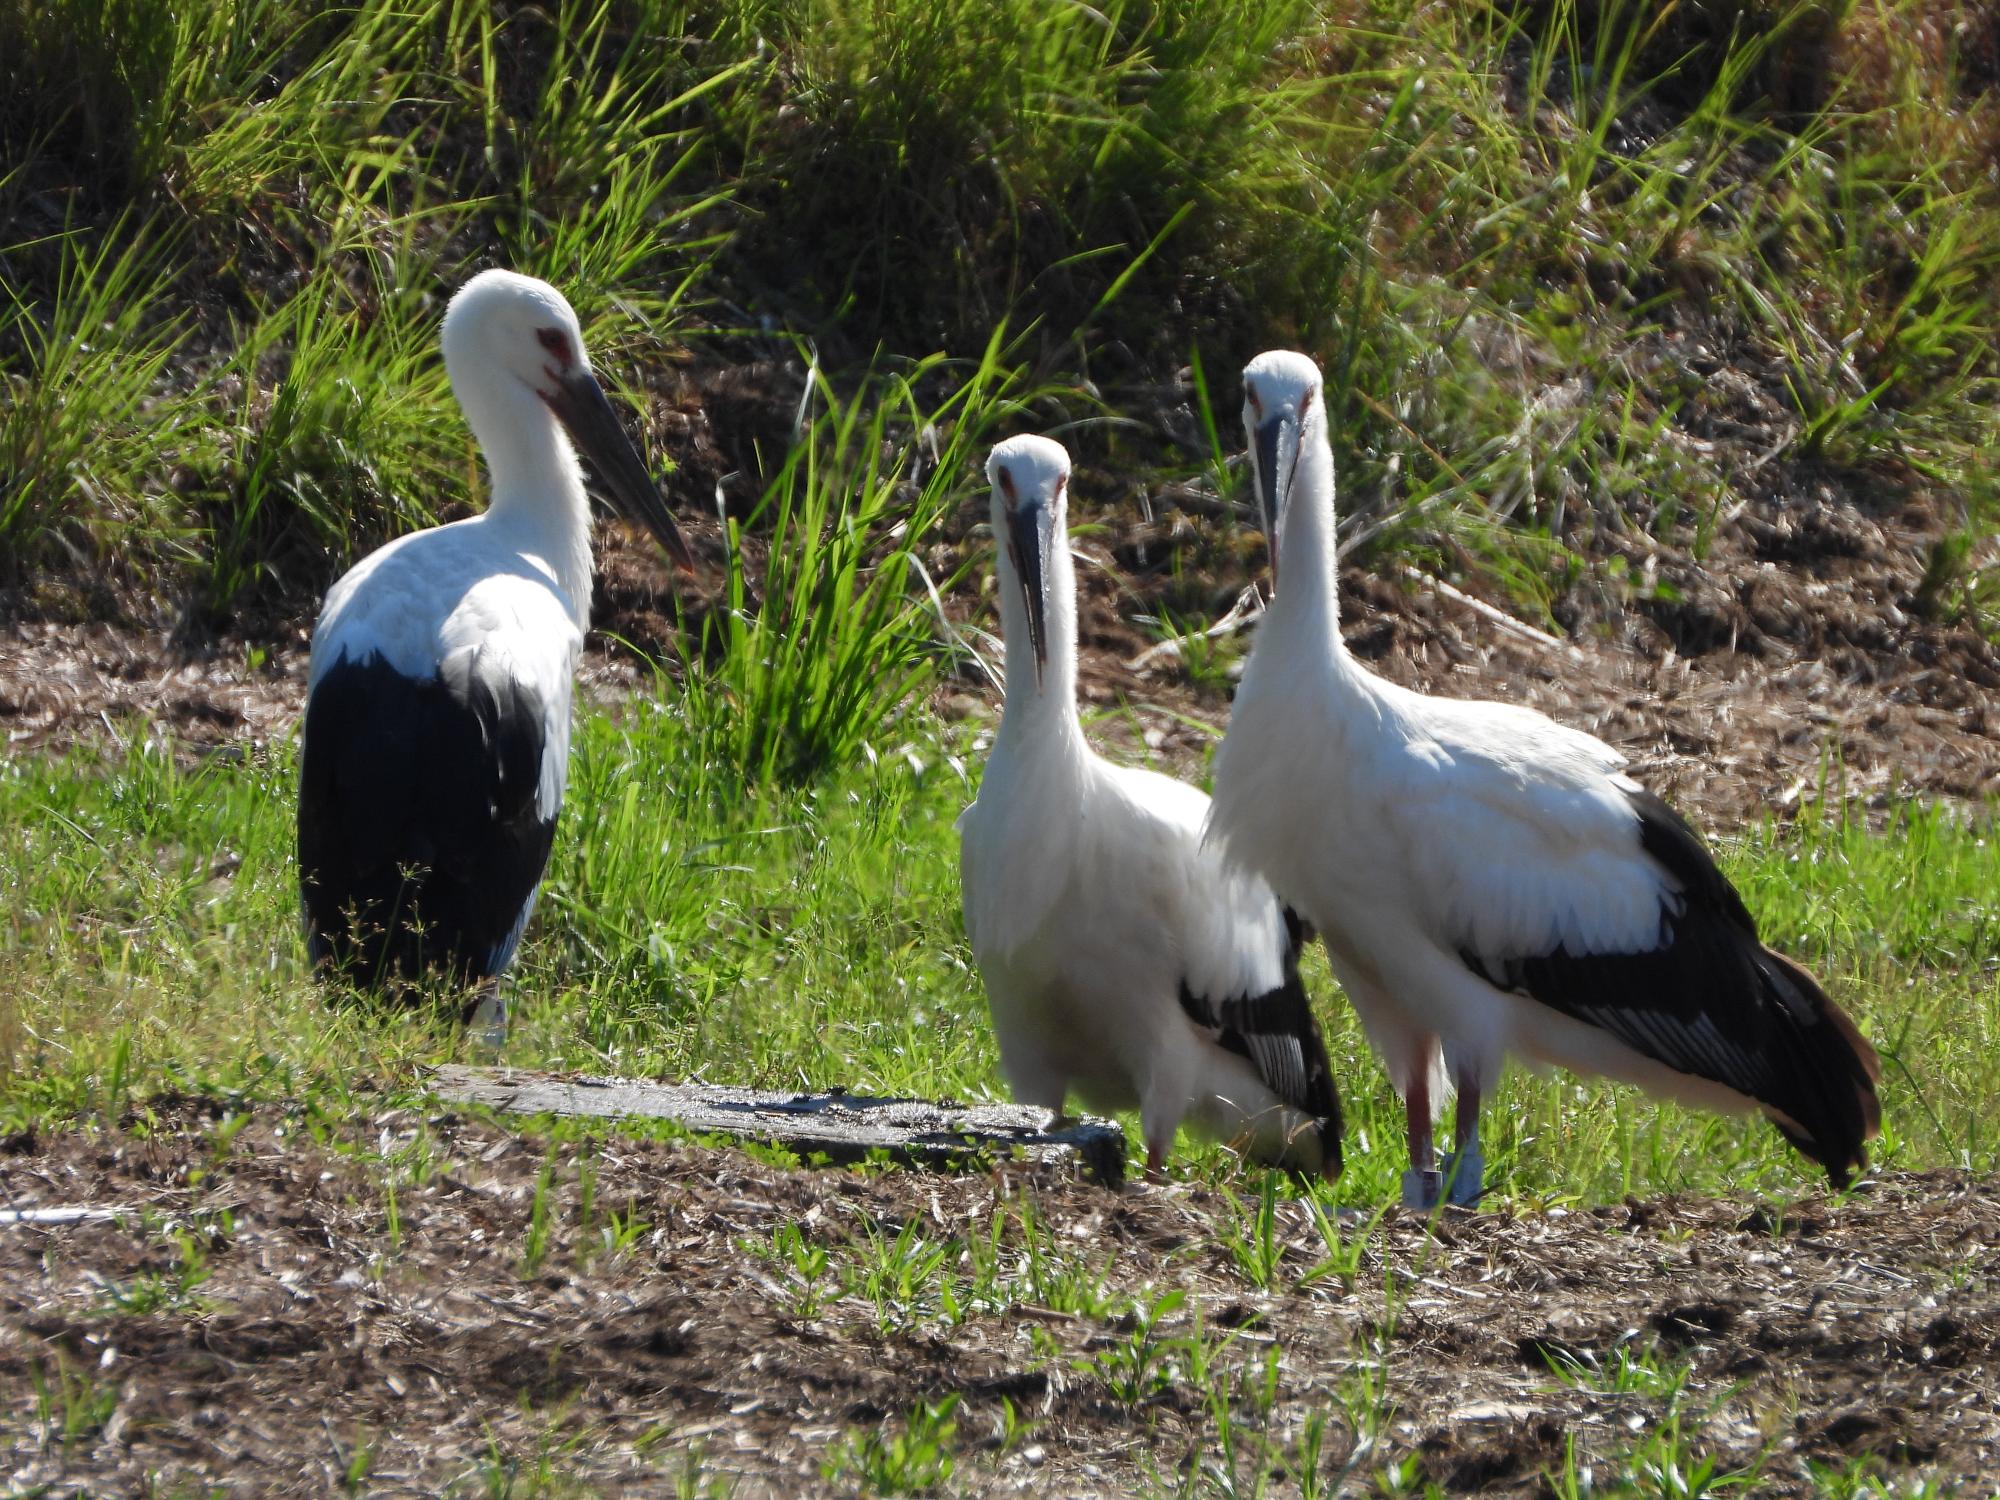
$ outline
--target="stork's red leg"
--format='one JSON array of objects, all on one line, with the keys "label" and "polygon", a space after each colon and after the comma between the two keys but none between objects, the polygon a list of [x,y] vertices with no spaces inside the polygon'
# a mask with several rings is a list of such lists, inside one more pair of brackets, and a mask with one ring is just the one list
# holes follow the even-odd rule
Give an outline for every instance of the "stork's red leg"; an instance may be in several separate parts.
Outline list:
[{"label": "stork's red leg", "polygon": [[1428,1039],[1415,1050],[1416,1058],[1404,1088],[1407,1134],[1411,1166],[1403,1177],[1403,1203],[1409,1207],[1427,1210],[1436,1207],[1442,1187],[1442,1178],[1436,1166],[1430,1092],[1431,1050],[1436,1044]]},{"label": "stork's red leg", "polygon": [[1473,1067],[1456,1068],[1457,1101],[1455,1115],[1455,1151],[1445,1159],[1443,1174],[1448,1201],[1459,1206],[1474,1206],[1483,1192],[1483,1155],[1478,1140],[1479,1114],[1482,1101],[1478,1075]]},{"label": "stork's red leg", "polygon": [[1409,1154],[1412,1167],[1429,1171],[1434,1165],[1432,1109],[1429,1092],[1430,1071],[1428,1067],[1420,1067],[1407,1085],[1404,1096]]}]

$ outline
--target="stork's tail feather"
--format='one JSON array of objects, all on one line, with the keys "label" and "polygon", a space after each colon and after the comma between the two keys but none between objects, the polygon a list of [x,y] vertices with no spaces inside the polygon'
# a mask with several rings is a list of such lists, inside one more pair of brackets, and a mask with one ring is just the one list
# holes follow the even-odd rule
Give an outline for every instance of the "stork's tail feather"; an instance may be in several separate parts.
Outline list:
[{"label": "stork's tail feather", "polygon": [[[1308,1074],[1311,1082],[1308,1092],[1308,1108],[1314,1111],[1309,1128],[1316,1133],[1321,1151],[1320,1175],[1328,1182],[1336,1180],[1344,1169],[1342,1141],[1344,1124],[1342,1108],[1321,1031],[1308,1010],[1308,1022],[1300,1040],[1307,1059]],[[1298,978],[1294,961],[1292,979],[1303,996],[1303,984]]]},{"label": "stork's tail feather", "polygon": [[1305,951],[1317,938],[1316,929],[1289,905],[1280,905],[1287,936],[1285,971],[1287,986],[1295,988],[1305,1012],[1300,1038],[1309,1080],[1306,1103],[1315,1113],[1312,1128],[1316,1131],[1321,1149],[1320,1175],[1328,1182],[1337,1180],[1344,1170],[1343,1146],[1344,1116],[1323,1035],[1311,1011],[1299,967]]},{"label": "stork's tail feather", "polygon": [[[1715,1059],[1726,1064],[1719,1072],[1699,1065],[1688,1070],[1726,1083],[1755,1099],[1795,1148],[1824,1166],[1834,1184],[1843,1188],[1866,1163],[1865,1142],[1879,1133],[1878,1058],[1852,1022],[1802,967],[1761,944],[1753,917],[1697,835],[1668,805],[1647,792],[1628,793],[1639,819],[1641,844],[1679,883],[1685,905],[1670,946],[1680,960],[1664,971],[1706,993],[1692,1018],[1709,1034],[1687,1033],[1688,1054],[1678,1065]],[[1755,986],[1746,993],[1735,988],[1746,980]]]},{"label": "stork's tail feather", "polygon": [[1880,1105],[1875,1086],[1880,1076],[1880,1058],[1852,1021],[1805,969],[1781,954],[1760,946],[1754,962],[1774,1012],[1783,1018],[1792,1042],[1774,1096],[1759,1101],[1777,1129],[1796,1149],[1825,1168],[1835,1188],[1845,1188],[1867,1163],[1866,1142],[1880,1133]]},{"label": "stork's tail feather", "polygon": [[[1248,1062],[1261,1083],[1275,1096],[1274,1108],[1218,1123],[1223,1137],[1240,1136],[1251,1156],[1270,1165],[1333,1181],[1344,1168],[1342,1148],[1343,1115],[1325,1044],[1298,969],[1302,926],[1287,909],[1288,946],[1283,957],[1283,981],[1279,986],[1256,997],[1227,999],[1217,1003],[1195,994],[1184,980],[1178,996],[1183,1013],[1220,1048]],[[1224,1111],[1225,1085],[1210,1096],[1211,1105]]]}]

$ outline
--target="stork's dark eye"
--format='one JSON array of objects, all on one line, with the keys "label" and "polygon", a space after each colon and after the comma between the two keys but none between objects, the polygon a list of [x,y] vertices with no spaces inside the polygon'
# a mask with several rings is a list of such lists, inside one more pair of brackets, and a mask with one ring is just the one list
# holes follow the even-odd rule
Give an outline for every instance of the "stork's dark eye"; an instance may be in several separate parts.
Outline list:
[{"label": "stork's dark eye", "polygon": [[1255,387],[1246,387],[1246,395],[1250,406],[1253,412],[1261,416],[1261,401]]},{"label": "stork's dark eye", "polygon": [[1300,416],[1302,417],[1310,411],[1315,397],[1317,393],[1316,389],[1308,387],[1305,391],[1300,402]]},{"label": "stork's dark eye", "polygon": [[1014,483],[1009,469],[1003,466],[997,470],[997,481],[1009,504],[1013,504],[1016,500],[1016,493]]},{"label": "stork's dark eye", "polygon": [[553,355],[563,370],[568,371],[575,362],[570,340],[565,331],[557,328],[542,328],[536,331],[538,342]]}]

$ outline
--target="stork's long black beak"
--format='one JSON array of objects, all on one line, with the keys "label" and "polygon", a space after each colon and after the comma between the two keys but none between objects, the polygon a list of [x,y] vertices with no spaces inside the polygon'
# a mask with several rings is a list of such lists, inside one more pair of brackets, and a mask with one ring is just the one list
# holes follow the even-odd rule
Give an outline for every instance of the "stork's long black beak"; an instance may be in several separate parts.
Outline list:
[{"label": "stork's long black beak", "polygon": [[598,381],[587,368],[578,367],[561,374],[555,394],[543,396],[619,511],[629,519],[644,525],[683,568],[693,571],[694,559],[646,465]]},{"label": "stork's long black beak", "polygon": [[1026,608],[1030,643],[1034,656],[1037,689],[1041,689],[1047,658],[1046,626],[1049,600],[1048,559],[1053,535],[1053,511],[1047,503],[1030,499],[1007,512],[1008,546]]},{"label": "stork's long black beak", "polygon": [[1254,430],[1254,457],[1260,521],[1267,539],[1274,590],[1278,582],[1281,532],[1297,467],[1300,443],[1300,423],[1296,415],[1281,411],[1266,420]]}]

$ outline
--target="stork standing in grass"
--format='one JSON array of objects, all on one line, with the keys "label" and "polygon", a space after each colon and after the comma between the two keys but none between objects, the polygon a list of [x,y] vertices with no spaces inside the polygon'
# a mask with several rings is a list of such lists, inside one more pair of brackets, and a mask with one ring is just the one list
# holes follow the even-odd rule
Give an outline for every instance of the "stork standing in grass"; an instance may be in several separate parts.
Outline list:
[{"label": "stork standing in grass", "polygon": [[[1696,834],[1670,808],[1623,773],[1624,757],[1603,743],[1519,706],[1426,697],[1373,676],[1350,658],[1338,627],[1333,468],[1319,369],[1305,355],[1272,351],[1247,366],[1244,415],[1262,524],[1269,540],[1275,596],[1263,619],[1217,762],[1209,844],[1261,877],[1319,928],[1334,968],[1406,1104],[1410,1163],[1402,1194],[1411,1206],[1475,1202],[1483,1184],[1477,1117],[1507,1054],[1609,1077],[1702,1107],[1761,1111],[1840,1186],[1865,1164],[1864,1144],[1879,1128],[1876,1053],[1806,971],[1760,943],[1753,919]],[[1455,1085],[1457,1154],[1439,1165],[1432,1147],[1433,1114]]]},{"label": "stork standing in grass", "polygon": [[398,538],[354,566],[328,593],[315,630],[302,738],[298,855],[309,950],[315,963],[366,984],[406,983],[431,970],[474,988],[472,1002],[500,1021],[494,982],[510,963],[534,904],[566,784],[574,670],[588,623],[591,587],[590,514],[572,438],[612,497],[685,564],[688,549],[592,371],[575,312],[552,286],[495,269],[471,279],[450,302],[441,336],[450,382],[490,468],[491,502],[483,515]]},{"label": "stork standing in grass", "polygon": [[1005,1075],[1017,1100],[1061,1111],[1072,1086],[1095,1108],[1140,1108],[1150,1171],[1158,1172],[1184,1119],[1262,1161],[1333,1177],[1341,1166],[1339,1106],[1324,1047],[1298,973],[1301,930],[1259,878],[1228,869],[1200,844],[1208,798],[1160,773],[1111,765],[1087,746],[1076,710],[1076,588],[1065,525],[1069,456],[1052,440],[1024,435],[997,446],[988,465],[1005,649],[1005,709],[977,798],[959,820],[966,925],[988,996]]}]

